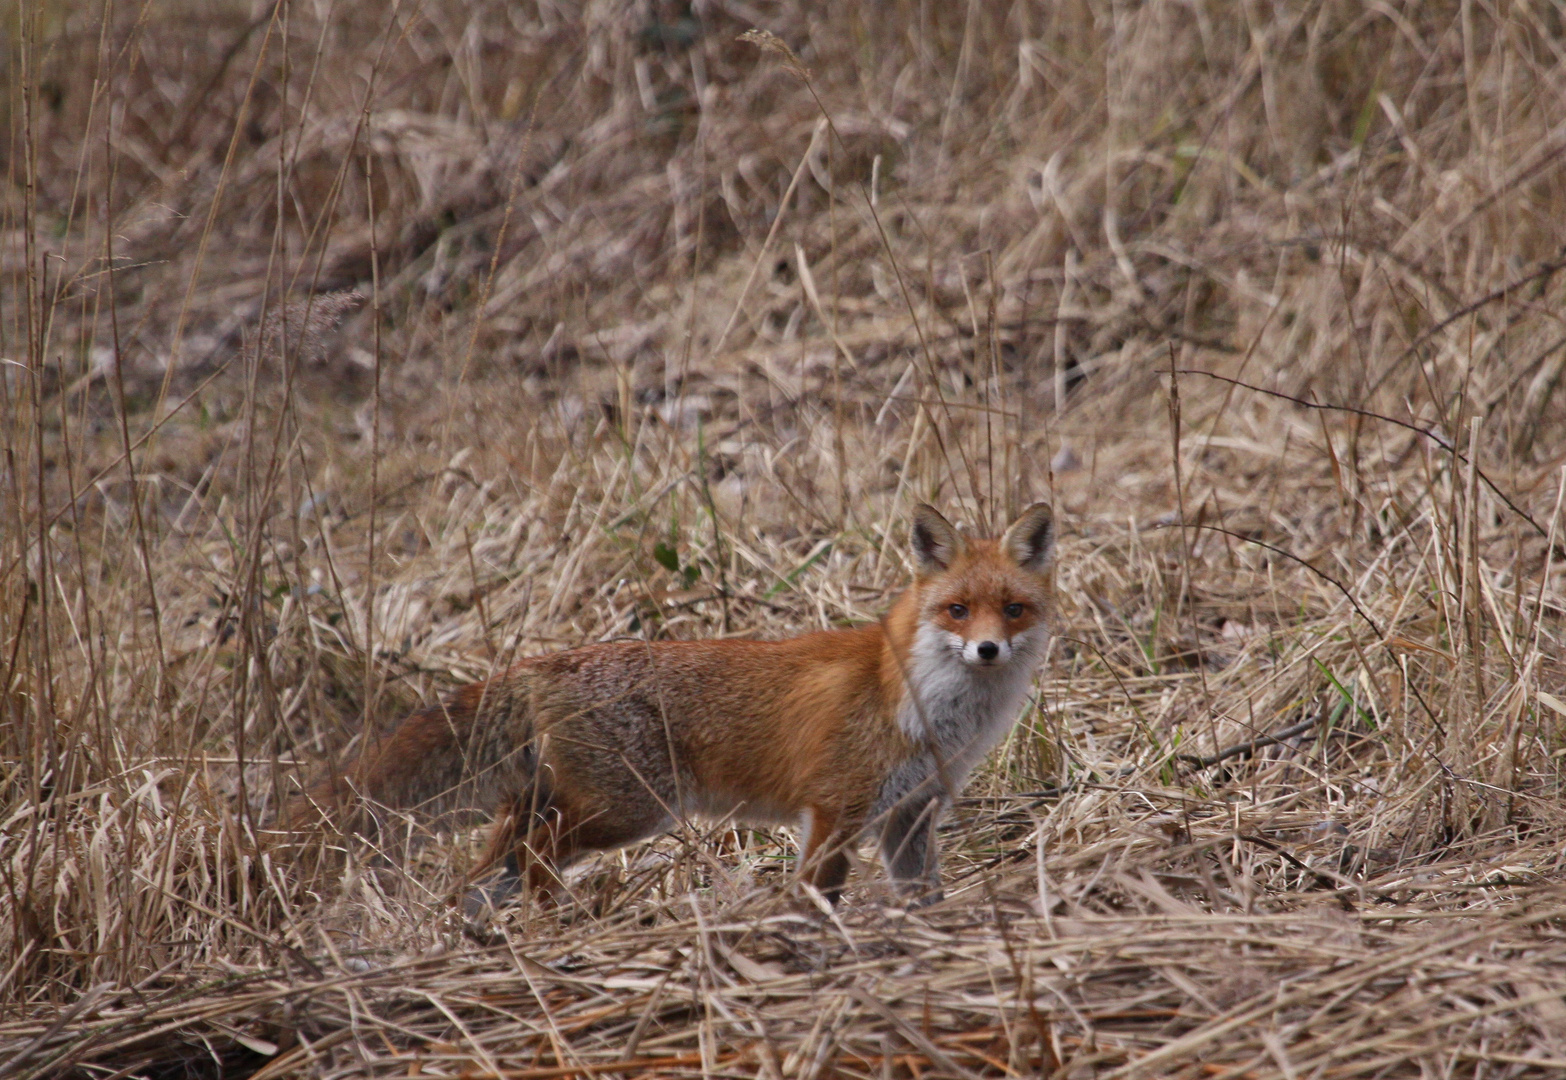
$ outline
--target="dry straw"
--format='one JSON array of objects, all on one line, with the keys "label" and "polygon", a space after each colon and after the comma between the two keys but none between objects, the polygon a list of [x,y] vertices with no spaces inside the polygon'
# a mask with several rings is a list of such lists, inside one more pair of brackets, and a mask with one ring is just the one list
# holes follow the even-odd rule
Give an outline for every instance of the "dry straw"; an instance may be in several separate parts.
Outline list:
[{"label": "dry straw", "polygon": [[[1566,98],[1556,9],[1524,3],[1085,4],[417,3],[153,3],[9,8],[0,374],[0,1070],[5,1076],[929,1077],[1548,1077],[1566,1072],[1566,814],[1563,294]],[[450,907],[475,852],[475,822],[409,817],[385,853],[266,831],[273,808],[307,763],[339,756],[361,730],[527,654],[615,636],[777,635],[875,617],[903,581],[906,510],[925,499],[986,530],[1044,496],[1061,516],[1062,626],[1034,704],[943,829],[947,902],[904,913],[866,865],[835,912],[788,888],[792,836],[703,824],[582,867],[561,910],[521,904],[476,927]]]}]

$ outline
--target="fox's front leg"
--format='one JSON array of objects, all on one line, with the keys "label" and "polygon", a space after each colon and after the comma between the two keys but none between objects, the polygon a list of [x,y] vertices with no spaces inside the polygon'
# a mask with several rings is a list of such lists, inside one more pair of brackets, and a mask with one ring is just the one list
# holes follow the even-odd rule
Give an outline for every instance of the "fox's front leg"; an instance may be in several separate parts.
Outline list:
[{"label": "fox's front leg", "polygon": [[896,769],[884,784],[878,803],[876,815],[881,825],[881,851],[883,863],[898,892],[918,906],[937,902],[943,898],[940,882],[936,827],[949,801],[932,762],[925,758],[917,758]]}]

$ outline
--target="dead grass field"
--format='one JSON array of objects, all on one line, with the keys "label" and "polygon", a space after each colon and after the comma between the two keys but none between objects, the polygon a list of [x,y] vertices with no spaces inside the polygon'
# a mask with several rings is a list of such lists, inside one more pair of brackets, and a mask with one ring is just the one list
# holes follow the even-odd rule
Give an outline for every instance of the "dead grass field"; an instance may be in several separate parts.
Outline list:
[{"label": "dead grass field", "polygon": [[[1546,0],[853,3],[233,0],[6,4],[0,333],[0,1075],[23,1077],[855,1077],[1508,1078],[1566,1074],[1566,519],[1566,12]],[[424,840],[393,859],[267,832],[280,793],[359,734],[519,656],[617,636],[779,635],[876,617],[906,578],[903,531],[918,499],[987,530],[1033,498],[1051,498],[1061,519],[1062,626],[1034,704],[943,829],[947,902],[907,914],[868,860],[833,913],[785,888],[792,836],[701,826],[582,867],[560,912],[520,904],[474,934],[450,906],[476,848],[474,822],[407,821]],[[738,38],[758,28],[794,52]]]}]

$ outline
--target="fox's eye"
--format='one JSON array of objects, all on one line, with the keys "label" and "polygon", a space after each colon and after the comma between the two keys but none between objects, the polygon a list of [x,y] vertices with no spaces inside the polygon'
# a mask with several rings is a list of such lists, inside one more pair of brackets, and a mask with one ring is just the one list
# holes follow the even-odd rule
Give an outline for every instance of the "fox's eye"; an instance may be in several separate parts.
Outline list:
[{"label": "fox's eye", "polygon": [[1003,612],[1006,618],[1011,619],[1020,618],[1024,612],[1024,605],[1017,603],[1011,603],[1004,607]]},{"label": "fox's eye", "polygon": [[948,609],[949,614],[953,619],[960,620],[965,619],[969,613],[968,608],[962,604],[951,604]]}]

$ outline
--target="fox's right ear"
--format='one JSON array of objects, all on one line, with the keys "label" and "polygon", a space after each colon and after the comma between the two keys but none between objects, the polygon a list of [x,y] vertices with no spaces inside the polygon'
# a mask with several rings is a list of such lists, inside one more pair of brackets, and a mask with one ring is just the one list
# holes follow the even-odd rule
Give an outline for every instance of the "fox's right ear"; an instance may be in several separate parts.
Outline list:
[{"label": "fox's right ear", "polygon": [[914,508],[911,542],[917,573],[923,576],[947,570],[964,547],[962,536],[947,519],[928,504],[920,504]]}]

